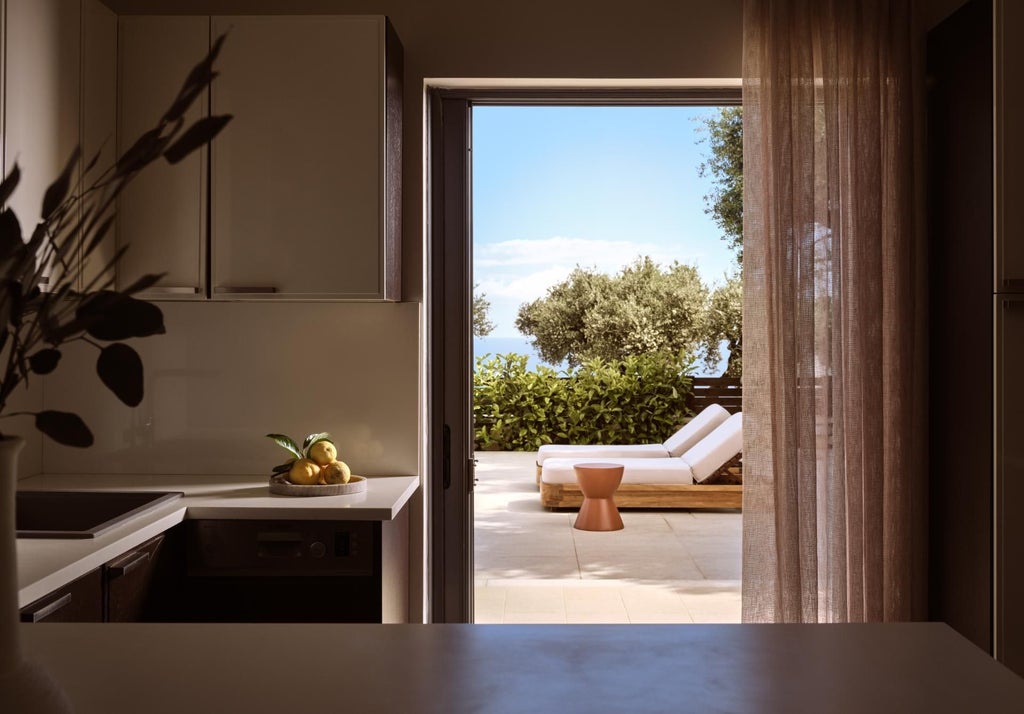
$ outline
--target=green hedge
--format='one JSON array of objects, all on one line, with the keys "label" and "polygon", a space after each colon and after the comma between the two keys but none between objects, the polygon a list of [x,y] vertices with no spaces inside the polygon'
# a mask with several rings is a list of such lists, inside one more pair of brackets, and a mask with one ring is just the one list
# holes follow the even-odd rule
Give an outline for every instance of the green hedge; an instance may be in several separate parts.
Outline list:
[{"label": "green hedge", "polygon": [[662,442],[693,414],[688,408],[693,361],[684,354],[651,353],[612,362],[597,359],[585,362],[573,372],[558,372],[550,367],[540,366],[533,371],[527,370],[527,356],[513,354],[477,357],[474,378],[474,406],[475,448],[479,450],[531,451],[546,443],[610,443],[621,444]]}]

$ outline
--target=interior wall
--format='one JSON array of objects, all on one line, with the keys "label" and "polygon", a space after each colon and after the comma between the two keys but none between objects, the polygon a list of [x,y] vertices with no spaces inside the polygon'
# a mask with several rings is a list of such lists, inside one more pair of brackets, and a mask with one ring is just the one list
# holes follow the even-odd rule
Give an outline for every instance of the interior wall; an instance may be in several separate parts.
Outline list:
[{"label": "interior wall", "polygon": [[271,467],[287,460],[287,454],[266,437],[267,432],[285,433],[300,441],[305,434],[328,430],[334,437],[340,457],[358,474],[368,476],[415,475],[418,471],[415,409],[418,305],[258,302],[163,302],[167,334],[131,341],[145,363],[145,398],[138,408],[125,407],[97,378],[94,365],[99,352],[94,346],[77,343],[46,383],[46,406],[79,412],[94,432],[96,444],[86,451],[55,445],[45,451],[45,471],[55,473],[269,474]]},{"label": "interior wall", "polygon": [[[17,215],[24,234],[28,234],[40,217],[42,198],[47,186],[58,176],[79,140],[79,114],[80,0],[6,0],[5,7],[3,69],[4,96],[3,109],[3,168],[5,177],[16,164],[21,172],[21,179],[8,205]],[[20,458],[19,477],[25,477],[41,472],[44,438],[35,430],[32,417],[17,417],[3,421],[2,433],[19,435],[27,440]],[[43,408],[42,378],[36,378],[24,389],[18,389],[6,406],[6,412],[36,412]]]}]

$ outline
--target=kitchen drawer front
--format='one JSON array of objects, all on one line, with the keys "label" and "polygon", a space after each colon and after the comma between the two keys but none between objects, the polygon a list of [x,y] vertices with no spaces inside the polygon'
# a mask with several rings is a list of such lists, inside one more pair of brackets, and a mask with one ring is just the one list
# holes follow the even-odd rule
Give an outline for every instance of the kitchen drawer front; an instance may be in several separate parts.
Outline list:
[{"label": "kitchen drawer front", "polygon": [[61,588],[20,609],[20,618],[22,622],[103,622],[103,581],[100,569],[96,569]]}]

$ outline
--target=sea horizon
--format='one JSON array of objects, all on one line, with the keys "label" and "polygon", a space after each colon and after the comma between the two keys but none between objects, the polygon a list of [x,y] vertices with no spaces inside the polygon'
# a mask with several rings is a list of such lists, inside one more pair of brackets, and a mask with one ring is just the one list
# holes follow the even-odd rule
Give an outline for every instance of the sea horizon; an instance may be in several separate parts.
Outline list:
[{"label": "sea horizon", "polygon": [[[530,338],[513,336],[509,337],[487,337],[473,337],[473,344],[474,366],[476,358],[485,354],[493,355],[513,353],[527,355],[527,369],[533,372],[540,364],[559,371],[565,371],[569,366],[564,361],[558,365],[552,365],[542,360],[531,344]],[[698,362],[694,366],[693,376],[720,376],[725,371],[728,358],[728,351],[723,344],[720,352],[723,356],[719,363],[714,370],[707,370],[702,362]]]}]

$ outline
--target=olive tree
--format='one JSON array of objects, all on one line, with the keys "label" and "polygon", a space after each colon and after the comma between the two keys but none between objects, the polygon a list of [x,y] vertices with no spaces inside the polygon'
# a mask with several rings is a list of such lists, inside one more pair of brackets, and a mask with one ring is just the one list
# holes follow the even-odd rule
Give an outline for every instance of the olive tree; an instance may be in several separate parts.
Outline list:
[{"label": "olive tree", "polygon": [[723,376],[740,377],[742,372],[742,287],[740,275],[736,273],[726,279],[724,283],[711,291],[706,310],[704,325],[705,330],[701,356],[709,367],[718,363],[720,359],[719,344],[724,341],[729,351],[727,366]]},{"label": "olive tree", "polygon": [[556,364],[564,360],[574,367],[594,357],[611,360],[658,351],[697,353],[707,336],[706,310],[709,293],[695,267],[676,262],[664,270],[646,255],[613,276],[578,267],[562,282],[548,289],[547,296],[520,306],[515,325],[522,334],[533,337],[533,345],[543,361]]},{"label": "olive tree", "polygon": [[493,331],[494,325],[489,316],[491,307],[490,302],[487,298],[485,293],[477,293],[475,284],[472,305],[472,333],[474,337],[485,337]]},{"label": "olive tree", "polygon": [[742,106],[719,107],[718,113],[701,119],[705,126],[710,155],[698,168],[700,177],[711,177],[713,185],[712,192],[704,197],[706,205],[705,212],[713,217],[717,225],[724,233],[723,238],[735,254],[738,265],[742,263],[743,239],[743,153]]}]

